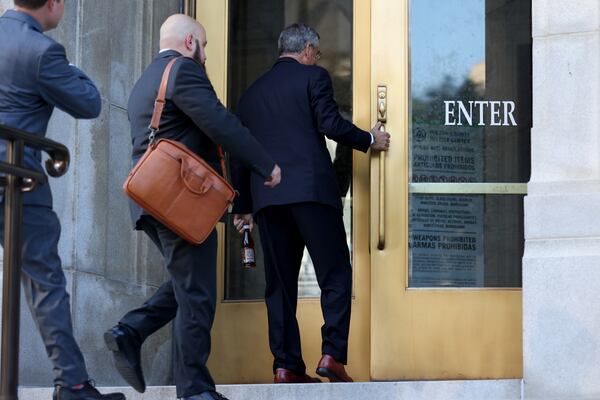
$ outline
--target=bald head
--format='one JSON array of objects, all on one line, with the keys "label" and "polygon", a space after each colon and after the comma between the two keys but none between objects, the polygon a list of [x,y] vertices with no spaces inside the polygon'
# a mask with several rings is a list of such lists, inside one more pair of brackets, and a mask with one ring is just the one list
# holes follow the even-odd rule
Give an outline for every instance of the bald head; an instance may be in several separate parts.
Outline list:
[{"label": "bald head", "polygon": [[167,18],[160,29],[160,48],[165,49],[169,48],[175,50],[188,57],[194,58],[203,65],[206,59],[204,48],[207,42],[205,29],[198,21],[184,14],[175,14]]}]

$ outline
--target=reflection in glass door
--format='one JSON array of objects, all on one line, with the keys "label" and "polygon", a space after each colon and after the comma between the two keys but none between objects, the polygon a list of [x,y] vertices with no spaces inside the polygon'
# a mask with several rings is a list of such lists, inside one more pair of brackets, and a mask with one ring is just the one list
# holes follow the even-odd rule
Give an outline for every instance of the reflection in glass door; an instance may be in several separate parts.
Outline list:
[{"label": "reflection in glass door", "polygon": [[[229,0],[228,106],[235,113],[240,97],[255,80],[272,67],[278,56],[277,43],[279,34],[284,27],[296,22],[305,22],[317,30],[321,36],[320,44],[322,55],[319,64],[328,70],[332,77],[335,95],[341,112],[347,119],[352,120],[352,34],[353,0]],[[257,228],[253,233],[256,247],[257,265],[255,269],[246,270],[242,268],[240,259],[241,239],[229,219],[226,225],[225,300],[250,300],[263,298],[265,288],[262,251]],[[352,250],[352,150],[327,139],[328,147],[339,182],[340,193],[344,206],[344,219],[349,246]],[[319,297],[320,293],[309,254],[305,249],[299,280],[299,297]]]},{"label": "reflection in glass door", "polygon": [[[371,125],[369,93],[370,49],[370,1],[325,0],[197,0],[197,17],[206,29],[209,40],[207,70],[216,91],[234,111],[240,95],[256,78],[274,64],[278,56],[276,48],[279,32],[289,23],[301,20],[314,26],[320,32],[322,57],[318,63],[329,69],[332,76],[337,101],[362,129],[368,129]],[[219,242],[217,310],[213,328],[212,352],[209,367],[217,383],[268,383],[273,381],[272,366],[273,358],[269,348],[267,315],[264,304],[264,272],[260,263],[256,270],[244,270],[238,260],[241,247],[238,234],[231,231],[225,236],[226,224],[219,224]],[[352,210],[352,221],[349,215],[345,218],[347,232],[353,230],[352,245],[352,258],[354,278],[351,327],[348,359],[352,361],[346,371],[358,381],[369,380],[370,332],[370,264],[368,230],[369,184],[369,156],[358,152],[353,152],[352,165],[352,179],[345,199],[346,211]],[[314,368],[322,355],[321,327],[323,319],[319,300],[308,299],[299,302],[296,315],[300,326],[303,358],[307,365]],[[260,260],[261,250],[256,248]],[[254,235],[255,245],[259,238]]]},{"label": "reflection in glass door", "polygon": [[409,207],[409,287],[521,287],[521,260],[524,248],[523,199],[530,173],[531,84],[531,1],[477,0],[419,0],[410,2],[411,91],[411,113]]}]

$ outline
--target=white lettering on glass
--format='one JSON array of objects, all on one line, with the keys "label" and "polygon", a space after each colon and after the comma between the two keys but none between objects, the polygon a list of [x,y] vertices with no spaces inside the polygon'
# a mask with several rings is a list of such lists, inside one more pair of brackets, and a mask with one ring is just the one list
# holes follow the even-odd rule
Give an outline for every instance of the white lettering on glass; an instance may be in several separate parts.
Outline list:
[{"label": "white lettering on glass", "polygon": [[485,125],[484,120],[484,110],[487,103],[486,101],[476,101],[475,103],[478,107],[479,105],[479,121],[478,125],[480,126],[484,126]]},{"label": "white lettering on glass", "polygon": [[464,116],[467,122],[467,125],[472,126],[473,101],[469,101],[469,108],[468,112],[463,102],[461,101],[462,102],[458,102],[459,108],[459,110],[458,125],[462,126],[462,120],[461,116]]},{"label": "white lettering on glass", "polygon": [[450,122],[450,116],[454,117],[454,109],[450,110],[451,105],[454,105],[455,101],[444,101],[445,107],[445,125],[447,126],[456,125],[456,121]]},{"label": "white lettering on glass", "polygon": [[509,125],[508,120],[510,118],[511,123],[510,125],[514,126],[518,126],[513,116],[513,113],[516,107],[514,102],[512,101],[503,101],[504,107],[504,121],[503,126],[508,126]]},{"label": "white lettering on glass", "polygon": [[489,125],[494,126],[517,126],[514,114],[516,107],[515,101],[470,101],[451,100],[444,101],[445,115],[445,126],[462,126],[464,125],[471,126],[475,125],[482,126],[486,125],[486,114],[489,113]]},{"label": "white lettering on glass", "polygon": [[499,101],[491,101],[489,102],[490,106],[490,125],[493,126],[499,126],[501,125],[500,116],[500,112],[501,114],[500,108],[501,102]]}]

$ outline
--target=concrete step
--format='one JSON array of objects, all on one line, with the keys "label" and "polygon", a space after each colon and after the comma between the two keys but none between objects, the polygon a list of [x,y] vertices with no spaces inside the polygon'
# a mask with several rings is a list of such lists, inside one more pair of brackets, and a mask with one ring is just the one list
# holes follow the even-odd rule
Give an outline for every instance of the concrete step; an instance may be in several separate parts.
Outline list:
[{"label": "concrete step", "polygon": [[[266,384],[254,385],[221,385],[216,389],[231,400],[521,400],[521,379],[513,380],[481,380],[459,381],[421,381],[348,383],[299,384],[281,385]],[[167,400],[176,398],[174,387],[149,387],[143,395],[130,388],[99,388],[101,392],[120,391],[125,393],[128,400]],[[52,389],[42,388],[20,388],[19,393],[19,400],[50,400],[52,396]]]}]

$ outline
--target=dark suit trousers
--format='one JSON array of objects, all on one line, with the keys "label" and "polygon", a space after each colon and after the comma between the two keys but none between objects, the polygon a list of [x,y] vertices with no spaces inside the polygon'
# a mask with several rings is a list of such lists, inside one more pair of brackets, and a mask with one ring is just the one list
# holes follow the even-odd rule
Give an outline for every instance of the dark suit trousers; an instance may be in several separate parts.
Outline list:
[{"label": "dark suit trousers", "polygon": [[[83,356],[73,334],[70,304],[70,298],[66,290],[66,282],[57,248],[61,229],[59,220],[51,208],[43,206],[24,205],[21,233],[22,252],[21,277],[25,298],[44,343],[49,358],[53,366],[55,384],[69,386],[81,383],[89,379]],[[4,244],[4,202],[0,206],[0,239]]]},{"label": "dark suit trousers", "polygon": [[270,348],[274,356],[274,368],[286,368],[303,375],[306,368],[302,358],[299,328],[296,316],[298,289],[298,278],[304,247],[306,246],[313,262],[318,283],[321,289],[321,306],[325,323],[322,327],[322,353],[331,355],[339,362],[346,364],[350,319],[352,291],[352,272],[344,225],[341,211],[331,206],[312,202],[267,207],[256,213],[264,255],[266,282],[265,296],[268,314]]},{"label": "dark suit trousers", "polygon": [[178,398],[195,395],[215,388],[215,384],[206,366],[211,347],[210,331],[214,319],[216,303],[216,266],[217,234],[214,230],[202,245],[191,245],[150,216],[143,216],[140,222],[142,228],[158,247],[162,254],[171,279],[162,285],[152,297],[139,308],[127,313],[120,322],[136,330],[143,340],[169,322],[174,319],[173,337],[175,352],[175,364],[174,377]]}]

